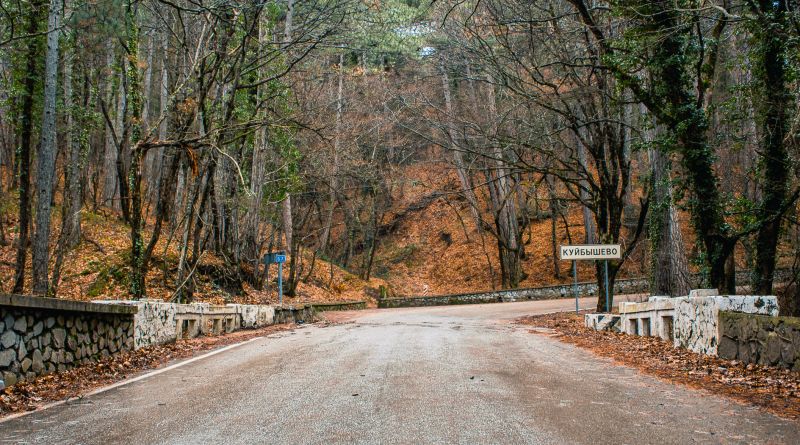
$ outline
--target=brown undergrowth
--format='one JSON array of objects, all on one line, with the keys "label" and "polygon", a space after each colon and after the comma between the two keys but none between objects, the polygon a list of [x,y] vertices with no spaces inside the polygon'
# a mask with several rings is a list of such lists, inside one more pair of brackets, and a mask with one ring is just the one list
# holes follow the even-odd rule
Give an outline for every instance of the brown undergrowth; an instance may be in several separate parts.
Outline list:
[{"label": "brown undergrowth", "polygon": [[670,343],[655,337],[640,337],[611,332],[599,332],[583,326],[583,316],[570,313],[558,313],[521,318],[519,323],[543,329],[531,329],[532,333],[548,335],[591,351],[597,355],[610,358],[619,363],[670,382],[681,384],[731,398],[737,401],[757,406],[781,417],[795,420],[800,419],[800,372],[771,367],[742,363],[699,354],[680,348],[676,348]]}]

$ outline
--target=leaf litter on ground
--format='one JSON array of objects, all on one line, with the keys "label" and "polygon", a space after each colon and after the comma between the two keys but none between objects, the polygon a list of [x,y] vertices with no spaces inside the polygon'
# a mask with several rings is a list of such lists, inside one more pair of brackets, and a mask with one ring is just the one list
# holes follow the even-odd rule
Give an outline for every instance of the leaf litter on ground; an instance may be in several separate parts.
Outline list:
[{"label": "leaf litter on ground", "polygon": [[606,331],[596,331],[584,325],[583,316],[572,313],[556,313],[520,318],[518,323],[532,327],[528,332],[554,337],[561,341],[569,343],[661,379],[699,389],[759,407],[781,417],[795,420],[800,419],[800,372],[779,368],[738,362],[700,354],[681,348],[674,347],[672,343],[656,337],[644,337]]},{"label": "leaf litter on ground", "polygon": [[294,329],[294,324],[280,324],[257,329],[243,330],[223,335],[199,337],[161,345],[151,346],[102,358],[98,361],[81,365],[63,372],[52,373],[0,390],[0,417],[18,412],[34,410],[46,404],[62,400],[79,399],[92,390],[118,382],[150,370],[154,370],[178,360],[187,359],[205,352],[225,346]]}]

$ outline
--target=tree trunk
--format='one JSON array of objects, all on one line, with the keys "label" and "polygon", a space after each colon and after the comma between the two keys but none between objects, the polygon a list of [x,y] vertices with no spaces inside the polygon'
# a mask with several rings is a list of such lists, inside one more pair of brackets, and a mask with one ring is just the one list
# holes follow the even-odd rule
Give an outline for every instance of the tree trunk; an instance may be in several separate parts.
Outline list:
[{"label": "tree trunk", "polygon": [[608,261],[608,300],[606,300],[606,283],[605,281],[606,265],[605,261],[599,261],[595,261],[595,272],[598,279],[598,302],[596,308],[597,312],[613,311],[614,303],[614,287],[619,269],[619,265],[614,262]]},{"label": "tree trunk", "polygon": [[672,201],[672,188],[669,175],[670,169],[668,156],[655,148],[648,151],[651,165],[652,197],[653,202],[649,219],[649,224],[651,248],[651,293],[655,295],[682,296],[688,295],[691,285],[685,248],[678,220],[677,212]]},{"label": "tree trunk", "polygon": [[144,252],[142,262],[142,268],[146,274],[155,247],[160,237],[162,225],[169,213],[168,203],[174,199],[174,194],[178,165],[175,155],[167,155],[165,151],[163,156],[167,157],[166,161],[162,160],[159,164],[165,166],[161,172],[162,179],[160,180],[161,186],[158,193],[155,211],[155,220],[151,237],[149,242]]},{"label": "tree trunk", "polygon": [[284,49],[290,45],[292,41],[293,25],[294,0],[287,0],[287,9],[285,18],[284,37],[284,42],[282,46]]},{"label": "tree trunk", "polygon": [[287,249],[289,249],[293,242],[293,223],[292,210],[291,195],[287,193],[285,198],[282,203],[282,210],[283,228]]},{"label": "tree trunk", "polygon": [[559,251],[559,242],[557,234],[557,222],[560,211],[560,205],[556,194],[554,181],[550,176],[546,176],[545,181],[548,187],[550,216],[551,224],[551,250],[553,265],[553,274],[555,278],[560,279],[561,277]]},{"label": "tree trunk", "polygon": [[[76,128],[74,120],[73,81],[72,71],[73,67],[72,55],[65,58],[64,67],[64,106],[66,114],[65,125],[65,136],[69,159],[66,168],[65,184],[66,184],[64,211],[62,216],[63,222],[62,234],[65,238],[65,248],[73,248],[79,243],[81,236],[81,220],[80,213],[82,206],[82,183],[81,178],[84,166],[83,157],[83,145],[76,133]],[[84,103],[82,107],[87,108],[89,103]]]},{"label": "tree trunk", "polygon": [[[65,169],[65,188],[62,206],[62,219],[61,230],[55,254],[56,258],[51,278],[50,295],[57,296],[64,259],[69,250],[75,247],[79,244],[81,236],[81,222],[80,213],[82,205],[82,184],[81,177],[83,169],[83,145],[80,141],[81,137],[75,137],[73,89],[72,60],[73,54],[68,54],[64,62],[64,106],[66,115],[65,124],[65,138],[68,160]],[[88,109],[88,93],[83,104],[84,109]],[[65,16],[69,16],[70,12],[65,10]]]},{"label": "tree trunk", "polygon": [[[114,137],[119,138],[122,127],[121,119],[123,119],[126,97],[120,91],[119,85],[125,74],[114,71],[114,76],[107,81],[107,99],[109,104],[114,103],[115,111],[112,115],[109,109],[109,119],[106,124],[105,151],[103,162],[103,172],[104,176],[102,198],[103,204],[113,209],[120,209],[117,165],[118,151],[118,146],[121,142]],[[113,47],[110,47],[107,62],[110,67],[114,67],[114,60]]]},{"label": "tree trunk", "polygon": [[56,131],[56,95],[59,52],[60,23],[62,12],[63,2],[59,0],[51,0],[48,22],[47,45],[45,60],[44,98],[40,148],[38,154],[36,189],[37,187],[36,228],[33,239],[33,293],[46,295],[49,287],[48,273],[50,254],[49,250],[51,213],[57,148]]},{"label": "tree trunk", "polygon": [[[521,279],[521,260],[524,248],[521,241],[521,232],[519,227],[517,207],[517,188],[506,164],[504,151],[499,143],[491,143],[494,166],[489,166],[489,171],[494,170],[493,179],[490,183],[495,192],[490,194],[495,216],[495,222],[500,249],[499,254],[502,264],[503,275],[502,279],[504,287],[511,288],[518,287]],[[490,125],[492,134],[497,134],[498,130],[497,118],[498,119],[496,94],[493,86],[496,82],[489,76],[488,81],[490,88],[488,101]],[[473,96],[472,100],[476,102],[477,98]],[[474,106],[477,110],[477,102]]]},{"label": "tree trunk", "polygon": [[[146,297],[145,276],[147,271],[145,261],[145,249],[143,243],[142,231],[144,227],[144,219],[142,213],[142,177],[143,161],[146,151],[140,145],[142,134],[142,99],[140,90],[138,49],[139,43],[139,30],[138,19],[133,0],[128,1],[126,19],[128,52],[124,69],[127,82],[127,88],[125,92],[128,97],[127,101],[130,112],[130,122],[125,125],[130,128],[130,139],[128,143],[122,141],[120,146],[129,146],[131,150],[131,162],[126,177],[118,169],[119,175],[127,180],[129,187],[124,187],[120,184],[123,212],[126,206],[129,210],[131,249],[131,279],[130,292],[133,299],[140,299]],[[117,159],[117,166],[121,164],[121,159]],[[130,203],[124,202],[128,196]]]},{"label": "tree trunk", "polygon": [[[579,195],[582,205],[582,214],[585,234],[584,239],[585,244],[597,244],[597,228],[590,207],[586,204],[590,198],[588,190],[589,185],[588,181],[584,180],[579,183],[580,190]],[[588,175],[588,171],[586,161],[585,147],[581,142],[576,140],[577,153],[581,169]]]},{"label": "tree trunk", "polygon": [[258,131],[253,149],[253,154],[251,168],[249,194],[247,198],[247,209],[245,217],[243,232],[242,253],[245,261],[252,263],[257,267],[259,254],[258,249],[259,244],[258,239],[259,234],[261,202],[263,198],[263,186],[265,178],[265,168],[267,151],[269,151],[267,129],[263,128]]},{"label": "tree trunk", "polygon": [[333,221],[333,215],[336,203],[336,197],[338,185],[338,169],[341,134],[343,105],[343,85],[344,63],[344,54],[339,54],[338,79],[338,83],[336,109],[335,132],[330,179],[330,190],[328,212],[320,244],[320,251],[325,252],[329,244]]},{"label": "tree trunk", "polygon": [[[287,191],[286,195],[281,204],[282,222],[287,252],[293,244],[293,224],[292,207],[291,194]],[[294,0],[287,0],[287,11],[285,20],[284,35],[284,43],[281,48],[285,50],[290,44],[292,40],[293,26]],[[293,261],[293,258],[289,260]]]},{"label": "tree trunk", "polygon": [[483,231],[483,226],[482,219],[479,212],[480,209],[473,189],[471,178],[465,167],[463,155],[457,143],[454,119],[454,112],[451,95],[449,78],[443,57],[440,61],[440,72],[445,105],[446,119],[446,130],[448,141],[454,160],[456,168],[456,172],[462,187],[462,191],[470,207],[471,212],[476,225],[476,229],[479,233]]},{"label": "tree trunk", "polygon": [[787,196],[788,182],[791,165],[784,142],[789,126],[787,111],[790,96],[786,83],[786,36],[781,31],[785,25],[786,1],[759,0],[760,18],[753,38],[756,42],[757,66],[754,72],[757,77],[762,96],[758,112],[761,121],[762,137],[761,145],[763,174],[763,196],[757,217],[762,224],[756,236],[756,256],[753,291],[759,295],[772,295],[773,282],[782,217]]},{"label": "tree trunk", "polygon": [[[31,196],[30,187],[31,153],[33,134],[33,111],[37,82],[40,77],[41,69],[38,62],[39,46],[33,39],[28,46],[24,79],[24,85],[21,110],[19,168],[19,232],[17,244],[15,280],[12,292],[18,294],[23,292],[30,230],[30,202]],[[44,6],[42,1],[33,1],[27,18],[26,31],[29,35],[34,35],[39,31],[40,9]]]},{"label": "tree trunk", "polygon": [[187,271],[186,271],[188,260],[188,250],[189,238],[192,231],[195,220],[200,219],[195,217],[195,212],[199,213],[201,209],[195,207],[197,199],[204,187],[204,182],[207,182],[208,174],[214,170],[210,165],[205,165],[206,174],[197,178],[191,193],[186,199],[185,208],[183,215],[184,222],[181,237],[178,264],[176,275],[176,286],[175,299],[180,302],[185,301],[185,282]]}]

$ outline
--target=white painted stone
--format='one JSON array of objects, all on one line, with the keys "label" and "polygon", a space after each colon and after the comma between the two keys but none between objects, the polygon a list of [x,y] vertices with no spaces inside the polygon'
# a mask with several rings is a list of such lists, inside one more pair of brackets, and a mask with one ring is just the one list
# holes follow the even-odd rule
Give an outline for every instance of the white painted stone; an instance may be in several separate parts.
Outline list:
[{"label": "white painted stone", "polygon": [[181,305],[154,300],[142,300],[138,301],[124,300],[119,300],[115,301],[94,301],[99,303],[133,305],[138,307],[138,311],[134,317],[134,347],[138,349],[146,346],[171,342],[176,340],[176,327],[175,316],[179,306],[190,306],[188,305]]},{"label": "white painted stone", "polygon": [[228,307],[234,308],[240,317],[240,326],[243,328],[253,328],[258,326],[258,305],[232,304],[227,304]]},{"label": "white painted stone", "polygon": [[616,332],[620,332],[620,328],[619,324],[620,318],[618,315],[603,313],[593,313],[585,315],[585,326],[598,331],[603,331],[607,330]]},{"label": "white painted stone", "polygon": [[[191,337],[201,333],[206,333],[208,325],[213,325],[212,330],[217,331],[225,330],[229,332],[241,327],[254,328],[270,325],[275,322],[275,310],[273,306],[261,305],[243,305],[233,304],[225,306],[214,306],[207,303],[178,304],[152,300],[130,301],[126,299],[115,301],[95,301],[99,303],[134,305],[138,307],[138,311],[134,318],[133,338],[136,349],[151,345],[160,344],[176,341],[179,334]],[[177,324],[185,322],[191,325],[188,332],[182,332],[183,327]]]},{"label": "white painted stone", "polygon": [[271,325],[275,323],[275,307],[267,305],[259,305],[258,320],[259,326],[266,326]]},{"label": "white painted stone", "polygon": [[727,296],[683,297],[676,299],[674,330],[674,343],[676,347],[683,347],[696,352],[709,355],[716,355],[719,342],[718,320],[720,311],[729,311],[774,316],[778,316],[778,304],[776,296],[736,296]]},{"label": "white painted stone", "polygon": [[[637,335],[651,335],[674,341],[675,347],[683,347],[696,352],[709,355],[716,355],[719,341],[718,320],[720,310],[775,316],[779,315],[777,298],[773,296],[718,296],[715,289],[700,289],[691,291],[690,296],[675,298],[653,296],[645,303],[622,302],[619,306],[620,319],[619,326],[622,332]],[[597,325],[598,321],[593,321],[587,316],[586,320],[587,326]]]},{"label": "white painted stone", "polygon": [[672,340],[673,330],[674,309],[676,299],[668,297],[658,296],[650,297],[647,302],[638,303],[630,302],[622,302],[619,306],[621,332],[631,335],[650,336],[657,336],[665,340]]},{"label": "white painted stone", "polygon": [[705,297],[718,296],[718,289],[695,289],[691,290],[688,297],[690,298],[701,297]]}]

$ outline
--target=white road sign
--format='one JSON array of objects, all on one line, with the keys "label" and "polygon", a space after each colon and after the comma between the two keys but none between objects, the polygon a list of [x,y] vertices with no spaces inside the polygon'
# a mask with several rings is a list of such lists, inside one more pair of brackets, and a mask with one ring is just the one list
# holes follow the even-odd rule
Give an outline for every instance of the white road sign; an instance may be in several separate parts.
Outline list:
[{"label": "white road sign", "polygon": [[616,243],[611,245],[568,245],[560,247],[560,255],[562,260],[596,260],[621,259],[621,246]]}]

